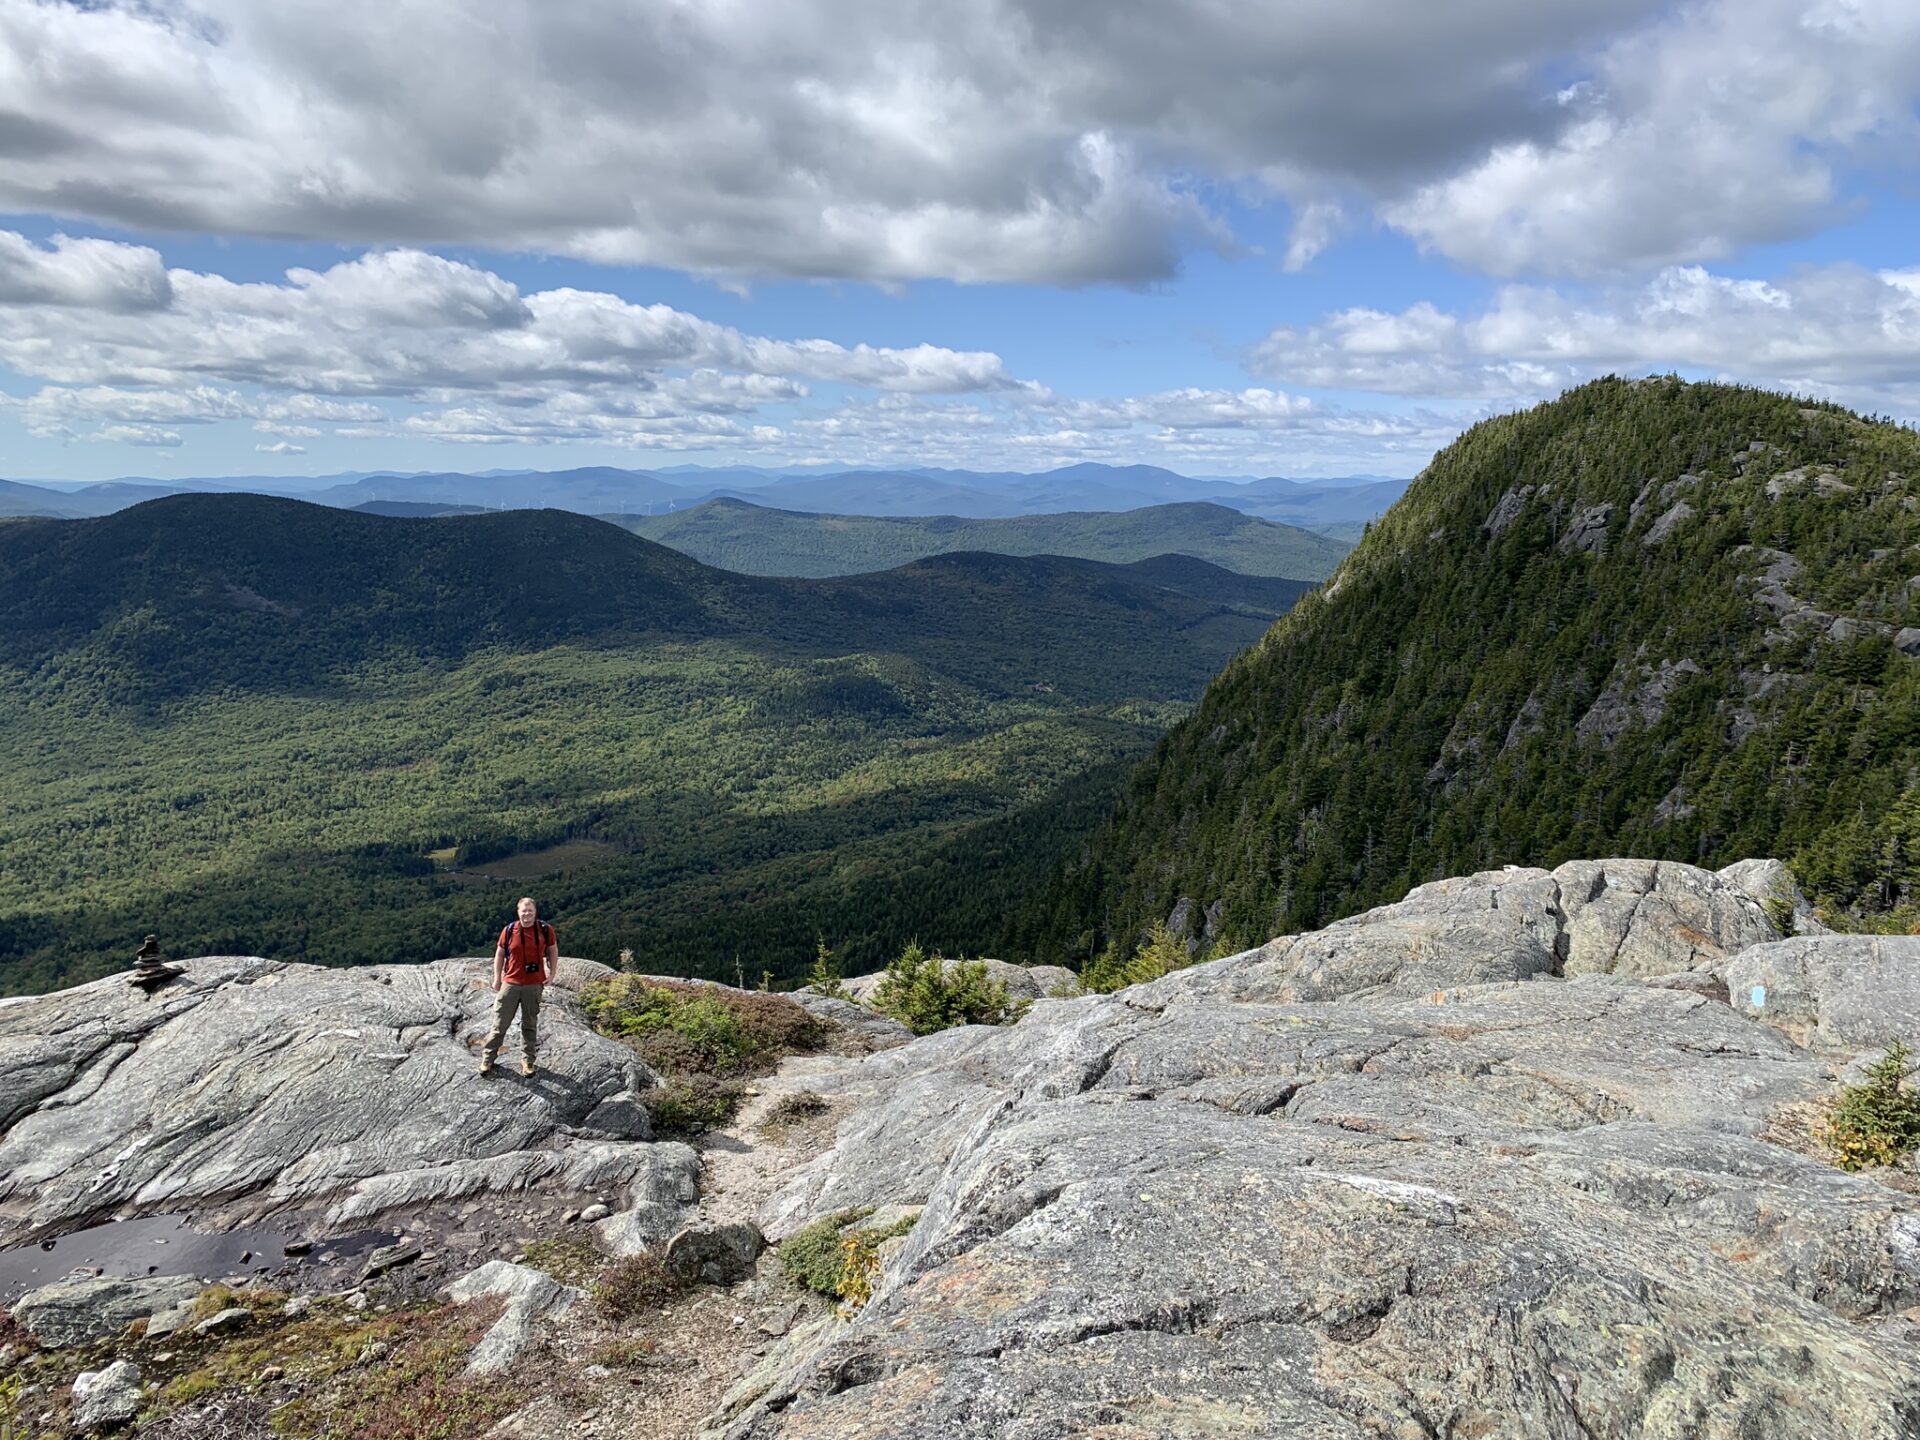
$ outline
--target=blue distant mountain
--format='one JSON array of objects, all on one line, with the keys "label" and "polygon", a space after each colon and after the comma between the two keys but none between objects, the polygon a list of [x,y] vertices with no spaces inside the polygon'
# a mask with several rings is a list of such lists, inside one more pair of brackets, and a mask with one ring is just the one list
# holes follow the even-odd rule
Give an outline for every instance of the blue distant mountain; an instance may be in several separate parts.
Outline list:
[{"label": "blue distant mountain", "polygon": [[1351,539],[1366,522],[1383,513],[1406,488],[1406,480],[1356,476],[1303,481],[1277,477],[1248,480],[1188,477],[1157,466],[1081,463],[1039,473],[973,471],[941,468],[772,470],[753,467],[672,467],[655,471],[595,466],[554,471],[422,472],[353,472],[329,477],[201,477],[167,480],[139,477],[77,486],[0,481],[0,516],[40,515],[70,518],[103,515],[164,494],[230,491],[291,495],[342,508],[377,505],[502,509],[550,508],[595,515],[661,515],[722,498],[738,498],[785,511],[879,517],[944,515],[980,519],[1073,512],[1116,512],[1206,500],[1259,517]]}]

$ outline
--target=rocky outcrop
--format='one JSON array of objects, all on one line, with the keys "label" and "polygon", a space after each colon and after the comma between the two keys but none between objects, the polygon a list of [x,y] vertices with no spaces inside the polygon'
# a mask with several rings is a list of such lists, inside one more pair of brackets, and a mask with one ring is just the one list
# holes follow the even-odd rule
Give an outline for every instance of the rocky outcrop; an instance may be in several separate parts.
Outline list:
[{"label": "rocky outcrop", "polygon": [[537,1269],[504,1261],[493,1261],[465,1275],[448,1287],[448,1298],[463,1304],[485,1296],[501,1297],[506,1306],[470,1356],[466,1368],[468,1374],[492,1374],[507,1369],[535,1339],[537,1322],[558,1318],[587,1297],[579,1288],[563,1285]]},{"label": "rocky outcrop", "polygon": [[1605,554],[1609,528],[1615,507],[1608,502],[1583,508],[1576,514],[1557,544],[1562,551],[1596,554]]},{"label": "rocky outcrop", "polygon": [[202,1287],[194,1278],[185,1276],[121,1277],[80,1275],[67,1277],[26,1293],[9,1308],[13,1317],[47,1348],[62,1348],[118,1333],[133,1322],[170,1311],[191,1301]]},{"label": "rocky outcrop", "polygon": [[[1078,990],[1078,976],[1066,967],[1042,965],[1025,966],[987,957],[978,962],[986,967],[988,978],[1005,986],[1010,1000],[1017,1002],[1049,997],[1061,992],[1072,993]],[[871,1003],[887,973],[883,971],[851,978],[844,982],[846,991],[855,1001],[865,1004]]]},{"label": "rocky outcrop", "polygon": [[100,1429],[125,1423],[134,1417],[142,1397],[141,1372],[138,1366],[127,1360],[117,1360],[100,1371],[83,1372],[76,1377],[73,1387],[75,1429],[81,1434],[88,1434]]},{"label": "rocky outcrop", "polygon": [[1834,1062],[1660,970],[1715,984],[1794,946],[1822,996],[1889,981],[1886,969],[1920,957],[1847,955],[1842,936],[1778,940],[1756,866],[1714,873],[1653,862],[1603,861],[1443,880],[1369,914],[1106,997],[1039,1001],[1017,1027],[952,1030],[808,1080],[845,1107],[834,1149],[796,1174],[760,1215],[771,1237],[850,1207],[925,1204],[867,1307],[847,1324],[798,1329],[732,1393],[707,1433],[727,1440],[1212,1435],[1897,1439],[1920,1427],[1920,1201],[1774,1142],[1776,1120],[1832,1092]]},{"label": "rocky outcrop", "polygon": [[1619,666],[1600,696],[1575,726],[1578,739],[1610,750],[1634,723],[1652,727],[1665,715],[1669,695],[1685,681],[1702,673],[1696,662],[1684,659],[1663,661],[1657,666],[1637,664]]},{"label": "rocky outcrop", "polygon": [[1725,971],[1732,1002],[1742,1013],[1785,1033],[1800,1045],[1826,1052],[1853,1053],[1903,1040],[1920,1046],[1920,936],[1832,936],[1789,939],[1748,949],[1732,960]]},{"label": "rocky outcrop", "polygon": [[850,1000],[822,995],[803,989],[792,993],[789,997],[818,1018],[828,1022],[869,1050],[889,1048],[912,1040],[912,1031],[900,1021],[874,1011],[866,1005]]},{"label": "rocky outcrop", "polygon": [[1565,919],[1562,973],[1571,978],[1592,973],[1647,977],[1714,968],[1739,950],[1781,937],[1763,901],[1769,890],[1752,891],[1748,885],[1771,885],[1774,873],[1746,874],[1745,883],[1726,872],[1714,873],[1683,864],[1636,860],[1570,862],[1553,871]]},{"label": "rocky outcrop", "polygon": [[694,1196],[698,1162],[685,1146],[652,1144],[637,1094],[653,1079],[629,1048],[593,1033],[578,1010],[577,987],[607,970],[590,962],[566,960],[542,1010],[539,1075],[478,1077],[475,1054],[490,1017],[484,961],[455,961],[337,970],[245,957],[210,957],[187,962],[184,975],[148,995],[116,976],[57,994],[0,1002],[0,1240],[14,1241],[102,1218],[193,1209],[205,1220],[240,1220],[295,1208],[326,1206],[332,1226],[355,1225],[393,1207],[528,1186],[616,1194],[658,1211],[652,1227],[669,1234]]}]

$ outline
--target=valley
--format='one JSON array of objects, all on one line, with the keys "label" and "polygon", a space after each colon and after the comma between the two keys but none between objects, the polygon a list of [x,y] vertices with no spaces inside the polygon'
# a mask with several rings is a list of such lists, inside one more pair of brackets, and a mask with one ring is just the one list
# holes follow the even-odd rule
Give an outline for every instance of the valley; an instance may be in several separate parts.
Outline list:
[{"label": "valley", "polygon": [[1184,557],[1139,565],[959,554],[849,580],[774,581],[717,572],[601,522],[551,511],[404,521],[249,496],[177,496],[95,521],[23,521],[0,532],[0,675],[13,698],[0,725],[0,961],[9,991],[42,989],[122,967],[131,937],[155,930],[174,953],[268,953],[336,965],[481,949],[518,893],[535,884],[574,952],[611,960],[623,947],[665,973],[788,978],[806,965],[820,936],[870,966],[913,937],[970,952],[996,943],[1006,913],[1108,801],[1121,773],[1305,585],[1230,573]]},{"label": "valley", "polygon": [[1009,555],[1053,554],[1116,563],[1140,562],[1171,554],[1193,557],[1236,573],[1317,582],[1330,575],[1350,545],[1297,527],[1263,520],[1211,501],[1168,504],[1117,512],[1035,514],[1007,518],[967,519],[957,516],[866,516],[784,511],[733,499],[718,499],[664,515],[641,517],[608,515],[604,518],[716,567],[758,575],[827,576],[886,569],[940,553],[980,551]]}]

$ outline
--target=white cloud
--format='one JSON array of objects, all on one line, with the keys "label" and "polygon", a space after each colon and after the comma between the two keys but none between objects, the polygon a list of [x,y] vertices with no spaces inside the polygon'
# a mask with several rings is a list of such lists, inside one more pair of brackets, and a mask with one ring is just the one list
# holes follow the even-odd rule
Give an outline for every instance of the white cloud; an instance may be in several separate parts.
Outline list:
[{"label": "white cloud", "polygon": [[1455,315],[1423,303],[1396,314],[1356,308],[1342,311],[1311,327],[1277,329],[1257,348],[1255,364],[1277,380],[1303,386],[1517,403],[1535,399],[1601,373],[1675,369],[1826,395],[1857,405],[1920,409],[1920,270],[1870,271],[1850,264],[1807,268],[1772,281],[1726,277],[1692,266],[1668,268],[1646,284],[1573,295],[1547,286],[1508,286],[1478,313]]},{"label": "white cloud", "polygon": [[171,299],[169,280],[159,253],[149,248],[96,239],[56,235],[48,247],[35,246],[16,232],[0,231],[0,305],[33,304],[133,311],[164,307]]},{"label": "white cloud", "polygon": [[144,447],[161,448],[177,448],[183,443],[180,433],[151,426],[114,424],[104,426],[84,438],[95,441],[121,443]]},{"label": "white cloud", "polygon": [[258,453],[290,456],[307,454],[306,448],[283,440],[277,442],[256,444],[253,449]]},{"label": "white cloud", "polygon": [[1337,191],[1380,200],[1464,172],[1504,146],[1556,147],[1567,122],[1551,97],[1615,35],[1664,8],[1661,0],[1378,0],[1362,7],[1342,0],[1163,0],[1147,7],[1094,0],[737,0],[704,5],[651,0],[452,0],[431,6],[374,0],[92,0],[87,5],[0,0],[0,131],[7,145],[0,209],[81,217],[134,227],[376,244],[474,243],[729,275],[1143,283],[1168,275],[1186,246],[1229,242],[1202,198],[1211,180],[1247,182],[1306,206],[1289,251],[1298,264],[1323,240]]},{"label": "white cloud", "polygon": [[204,272],[160,269],[147,304],[123,304],[126,288],[93,277],[145,273],[152,251],[102,240],[37,246],[0,231],[0,260],[15,279],[0,295],[0,366],[50,383],[23,399],[8,401],[34,435],[57,438],[85,434],[90,423],[199,424],[248,419],[264,431],[294,438],[313,435],[321,425],[381,426],[392,402],[427,405],[448,420],[409,418],[408,428],[460,438],[620,438],[646,431],[676,434],[687,416],[726,416],[805,398],[809,381],[907,393],[967,393],[1022,390],[996,355],[924,344],[900,348],[754,336],[663,305],[638,305],[608,293],[561,288],[529,294],[490,271],[416,251],[373,252],[322,271],[295,269],[283,283],[239,282]]},{"label": "white cloud", "polygon": [[1560,97],[1568,122],[1551,136],[1518,138],[1495,145],[1476,163],[1384,202],[1387,221],[1456,261],[1493,273],[1552,272],[1595,275],[1631,268],[1730,257],[1749,245],[1800,237],[1836,219],[1847,199],[1841,176],[1846,167],[1891,160],[1908,165],[1920,142],[1920,7],[1903,0],[1720,0],[1687,6],[1615,44],[1598,57],[1591,82],[1570,87]]}]

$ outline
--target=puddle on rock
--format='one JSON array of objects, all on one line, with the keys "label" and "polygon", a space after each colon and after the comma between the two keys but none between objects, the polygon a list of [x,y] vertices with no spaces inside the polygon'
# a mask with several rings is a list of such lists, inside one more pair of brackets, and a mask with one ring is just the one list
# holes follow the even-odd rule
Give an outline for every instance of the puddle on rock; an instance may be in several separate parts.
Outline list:
[{"label": "puddle on rock", "polygon": [[269,1227],[248,1227],[213,1234],[193,1229],[181,1215],[163,1215],[108,1222],[52,1239],[22,1244],[0,1251],[0,1306],[11,1305],[20,1295],[85,1267],[96,1267],[109,1276],[191,1275],[214,1281],[230,1276],[268,1272],[303,1264],[324,1253],[335,1260],[353,1257],[393,1240],[394,1234],[385,1230],[367,1231],[311,1243],[312,1255],[287,1255],[285,1247],[296,1238]]}]

